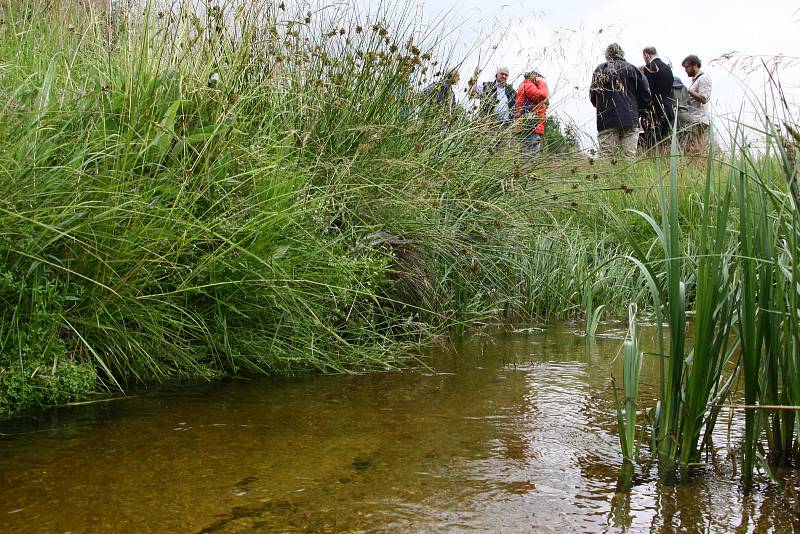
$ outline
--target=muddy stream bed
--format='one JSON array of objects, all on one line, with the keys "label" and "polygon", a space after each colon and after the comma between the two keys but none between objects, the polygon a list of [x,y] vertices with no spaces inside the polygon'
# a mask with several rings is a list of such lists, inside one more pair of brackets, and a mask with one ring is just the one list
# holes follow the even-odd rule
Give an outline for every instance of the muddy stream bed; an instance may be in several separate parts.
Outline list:
[{"label": "muddy stream bed", "polygon": [[[758,474],[755,493],[743,494],[727,449],[738,440],[737,421],[719,424],[715,437],[718,454],[679,483],[660,480],[656,466],[639,466],[629,495],[615,492],[621,462],[610,379],[625,330],[621,325],[605,325],[593,342],[580,336],[580,325],[560,324],[542,330],[534,328],[477,336],[449,350],[427,350],[424,360],[430,367],[363,375],[233,380],[192,387],[162,387],[128,399],[69,408],[0,423],[0,532],[624,532],[788,532],[800,530],[797,476],[791,472],[782,488]],[[655,365],[647,360],[643,380],[651,389],[656,383]],[[652,346],[652,331],[645,332],[645,347]]]}]

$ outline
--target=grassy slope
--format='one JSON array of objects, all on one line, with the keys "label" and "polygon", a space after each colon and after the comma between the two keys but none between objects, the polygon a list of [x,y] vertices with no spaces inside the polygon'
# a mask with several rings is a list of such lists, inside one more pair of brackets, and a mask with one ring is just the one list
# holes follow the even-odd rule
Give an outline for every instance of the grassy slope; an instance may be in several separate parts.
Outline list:
[{"label": "grassy slope", "polygon": [[[52,19],[56,14],[7,15],[0,33],[0,96],[2,103],[0,173],[0,415],[26,407],[55,404],[133,383],[247,372],[353,371],[397,365],[410,355],[412,346],[435,335],[488,319],[523,320],[581,315],[588,301],[607,304],[609,313],[622,313],[629,299],[647,299],[636,271],[620,257],[628,250],[622,239],[609,232],[606,208],[621,214],[647,249],[652,239],[650,230],[624,208],[654,209],[658,202],[653,187],[664,171],[664,163],[593,164],[581,159],[542,159],[532,173],[522,170],[512,150],[495,151],[482,125],[436,112],[421,100],[404,97],[409,72],[438,69],[424,50],[436,50],[435,38],[422,36],[410,43],[413,27],[402,22],[394,29],[355,20],[352,13],[304,25],[273,25],[279,10],[273,6],[258,15],[243,13],[237,39],[216,30],[216,20],[152,15],[155,30],[117,27],[113,47],[101,27]],[[697,216],[692,201],[684,203],[686,220]],[[690,201],[694,190],[688,178],[683,195]]]}]

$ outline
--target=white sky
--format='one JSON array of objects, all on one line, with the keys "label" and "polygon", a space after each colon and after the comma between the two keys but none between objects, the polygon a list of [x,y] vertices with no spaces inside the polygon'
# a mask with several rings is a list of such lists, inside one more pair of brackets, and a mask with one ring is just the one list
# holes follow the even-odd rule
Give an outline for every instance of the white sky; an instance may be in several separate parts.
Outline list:
[{"label": "white sky", "polygon": [[[563,119],[571,120],[586,133],[585,143],[595,136],[594,110],[588,100],[588,88],[592,71],[602,60],[605,47],[613,40],[621,44],[629,61],[637,66],[643,64],[641,48],[651,45],[657,47],[660,57],[673,64],[673,72],[686,82],[687,76],[679,64],[687,54],[698,54],[713,83],[712,102],[717,114],[723,118],[716,123],[724,130],[727,117],[735,117],[742,108],[752,111],[754,102],[764,102],[767,74],[760,61],[762,57],[771,65],[775,56],[785,55],[777,72],[790,103],[791,112],[796,120],[800,113],[800,4],[795,0],[728,0],[676,0],[661,4],[639,0],[592,1],[554,0],[535,4],[518,0],[491,2],[483,0],[421,0],[417,9],[425,21],[439,20],[443,27],[456,30],[448,45],[454,59],[464,60],[460,69],[463,87],[477,65],[484,69],[480,81],[491,80],[498,65],[508,66],[517,87],[524,70],[535,69],[545,74],[551,93],[551,110]],[[372,7],[381,0],[368,0]],[[732,59],[721,59],[732,52]]]}]

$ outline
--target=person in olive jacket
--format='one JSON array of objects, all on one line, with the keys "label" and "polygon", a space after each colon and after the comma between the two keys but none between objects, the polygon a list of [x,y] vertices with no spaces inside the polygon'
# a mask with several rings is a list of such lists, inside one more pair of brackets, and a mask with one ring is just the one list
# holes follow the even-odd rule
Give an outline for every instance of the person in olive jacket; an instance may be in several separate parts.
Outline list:
[{"label": "person in olive jacket", "polygon": [[624,59],[624,51],[618,43],[611,43],[605,51],[606,62],[599,65],[594,71],[590,88],[590,100],[596,111],[599,149],[602,156],[612,156],[620,153],[631,157],[636,155],[639,132],[639,122],[640,110],[646,110],[651,104],[651,93],[647,80],[639,69]]}]

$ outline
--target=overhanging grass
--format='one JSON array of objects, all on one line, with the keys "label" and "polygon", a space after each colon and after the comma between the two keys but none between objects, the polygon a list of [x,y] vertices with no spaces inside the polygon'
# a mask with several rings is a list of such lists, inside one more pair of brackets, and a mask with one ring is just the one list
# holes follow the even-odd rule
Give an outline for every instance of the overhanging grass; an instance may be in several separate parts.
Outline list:
[{"label": "overhanging grass", "polygon": [[[6,411],[55,401],[37,393],[64,377],[75,375],[71,396],[143,382],[247,372],[292,373],[311,371],[353,372],[402,364],[420,342],[488,320],[525,320],[582,315],[588,298],[611,314],[622,314],[630,301],[648,305],[644,277],[619,258],[631,252],[631,245],[608,233],[609,209],[627,222],[639,248],[653,249],[647,225],[623,210],[656,206],[663,161],[602,163],[581,159],[541,158],[533,170],[523,169],[515,149],[495,150],[494,133],[464,114],[447,115],[420,96],[419,89],[445,67],[440,30],[421,31],[414,21],[389,10],[370,18],[345,8],[319,13],[288,13],[268,2],[240,11],[227,7],[202,13],[181,9],[119,15],[111,32],[75,13],[40,11],[14,12],[0,30],[2,119],[0,129],[6,142],[0,149],[0,365]],[[702,211],[692,185],[696,172],[686,167],[680,218],[694,222]],[[13,382],[35,386],[17,395],[7,385]],[[78,379],[90,369],[97,380]]]}]

